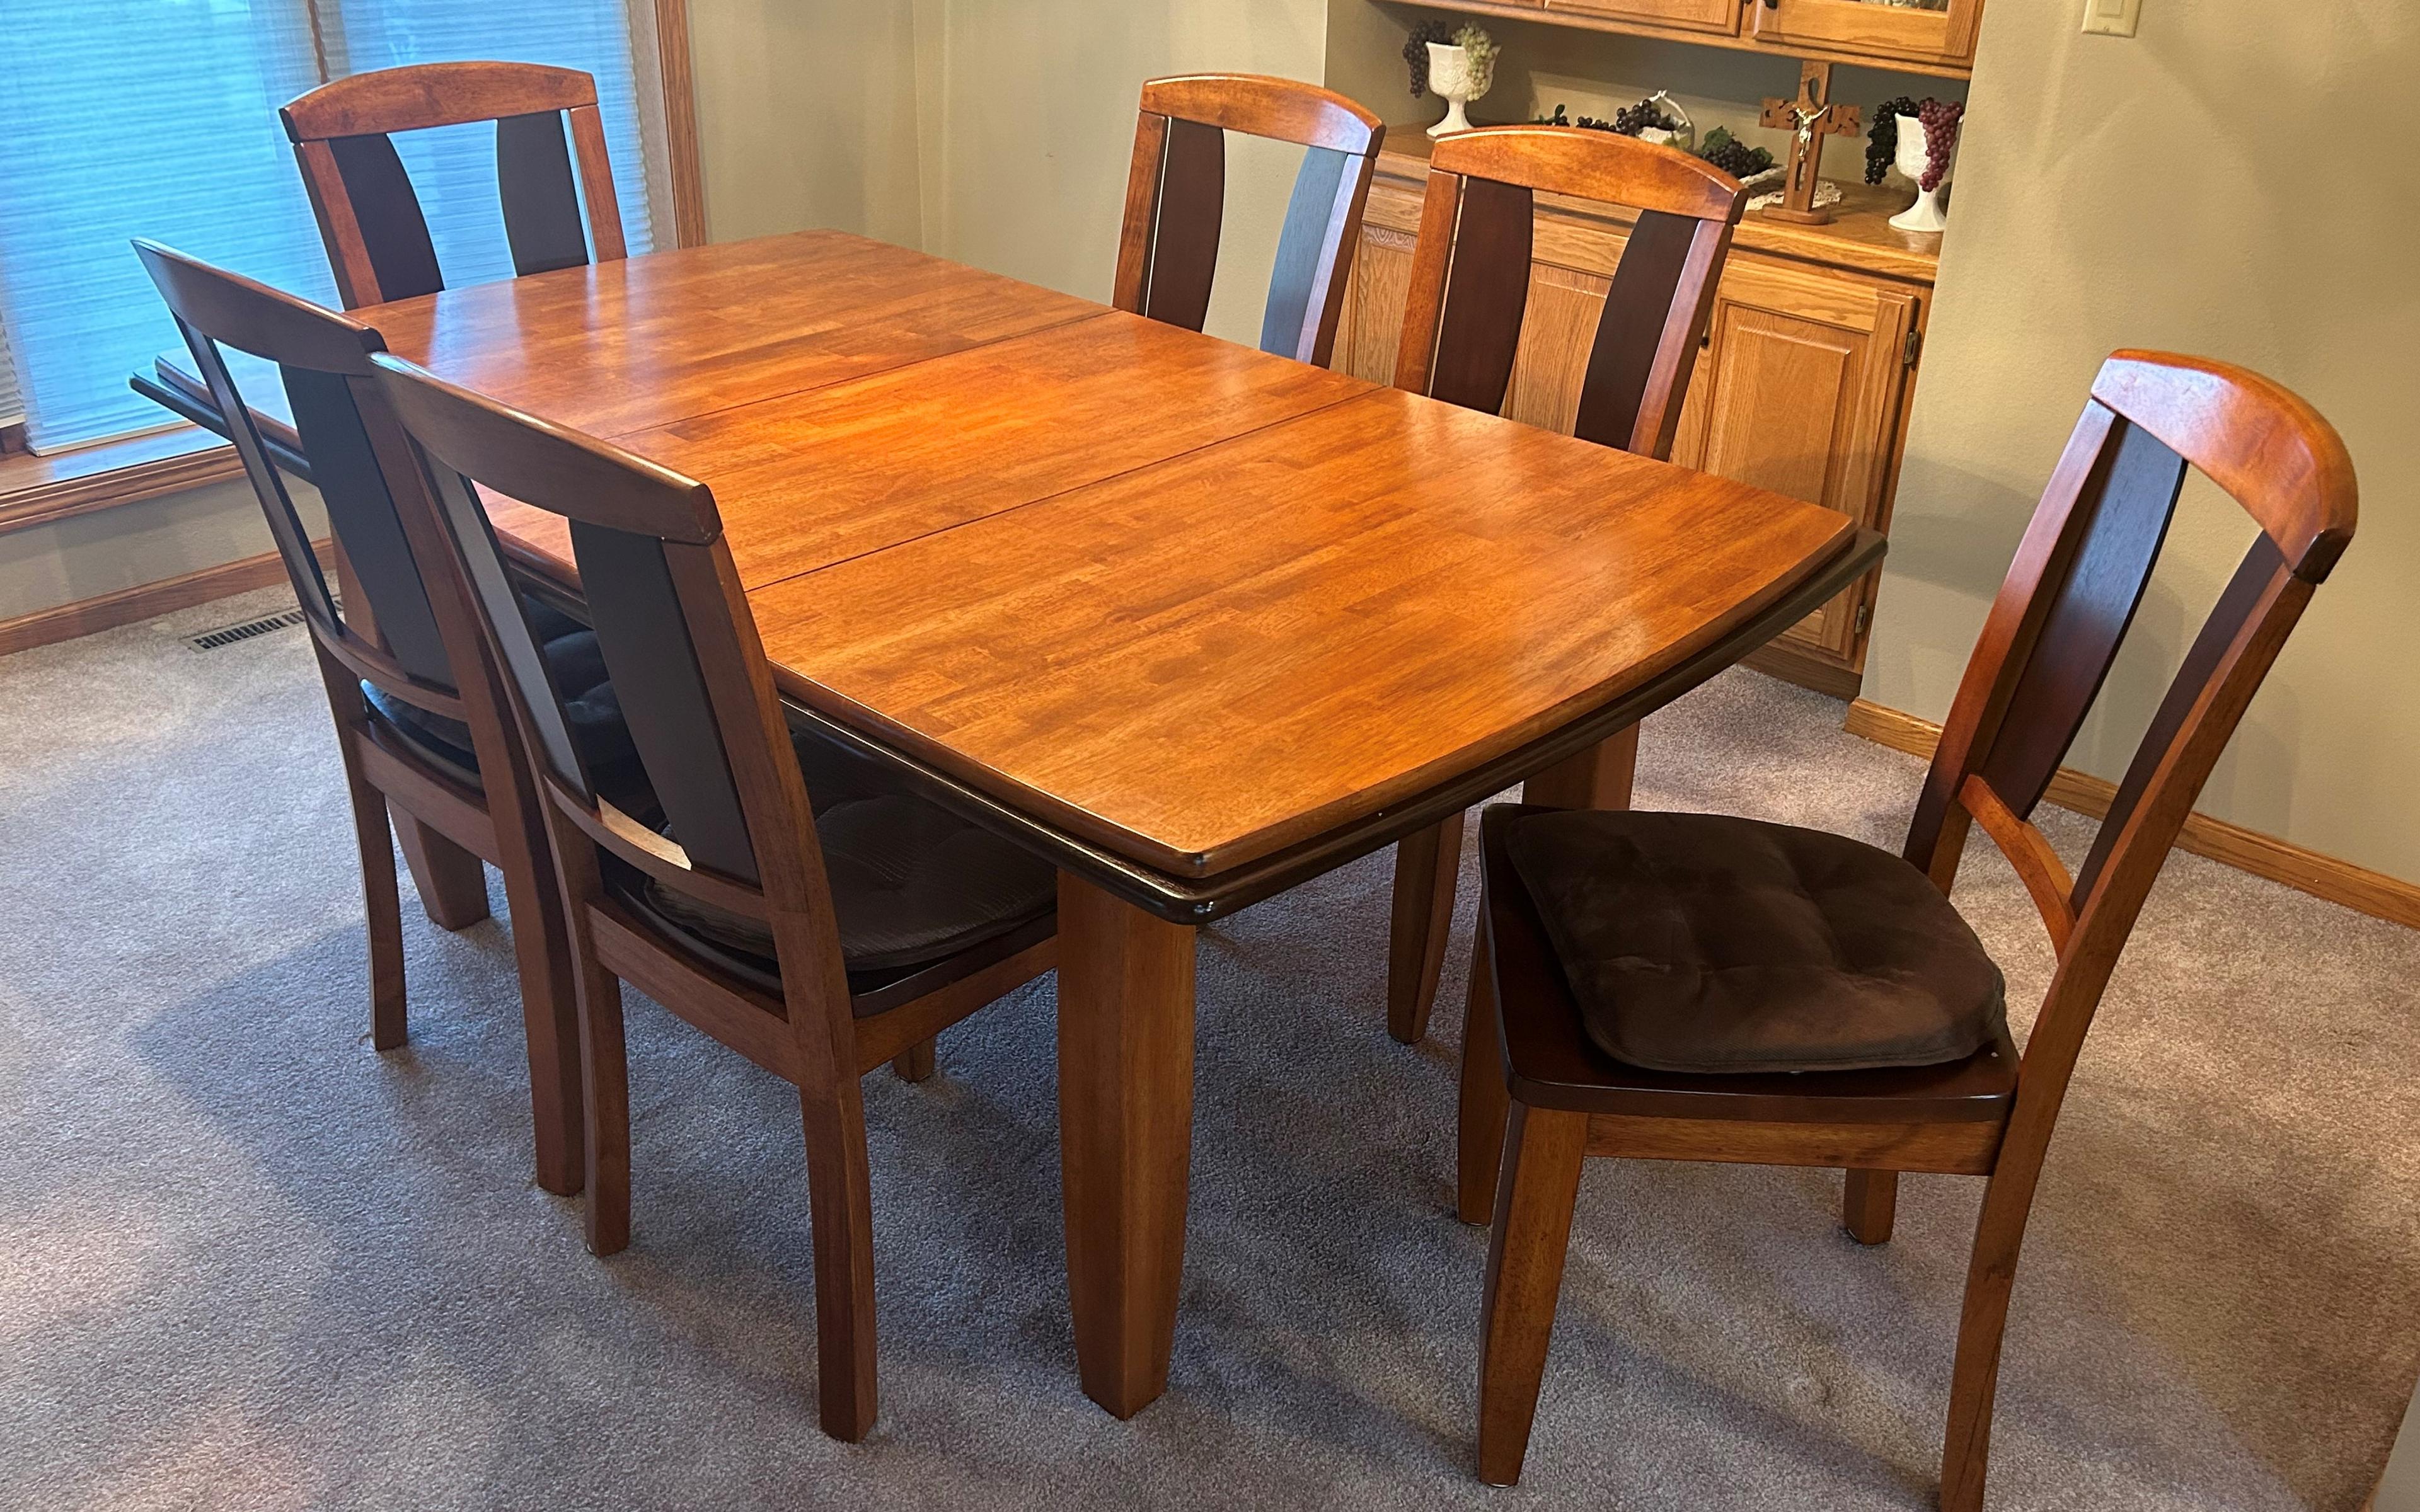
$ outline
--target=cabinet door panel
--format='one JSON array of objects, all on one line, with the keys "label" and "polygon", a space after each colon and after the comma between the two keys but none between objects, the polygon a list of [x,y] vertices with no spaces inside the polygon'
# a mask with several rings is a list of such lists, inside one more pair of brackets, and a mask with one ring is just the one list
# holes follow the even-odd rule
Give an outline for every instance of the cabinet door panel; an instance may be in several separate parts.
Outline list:
[{"label": "cabinet door panel", "polygon": [[1544,0],[1549,11],[1568,11],[1697,31],[1736,35],[1740,26],[1739,0]]},{"label": "cabinet door panel", "polygon": [[1377,383],[1392,383],[1409,284],[1415,238],[1395,231],[1365,224],[1354,263],[1331,365],[1339,370]]},{"label": "cabinet door panel", "polygon": [[[1832,508],[1870,525],[1878,517],[1904,372],[1903,352],[1915,301],[1901,292],[1824,281],[1734,264],[1723,284],[1701,367],[1676,455],[1691,466]],[[1867,589],[1852,587],[1785,635],[1849,663],[1856,650],[1855,612]]]},{"label": "cabinet door panel", "polygon": [[1532,267],[1521,337],[1502,414],[1528,424],[1564,434],[1572,433],[1591,348],[1610,283],[1606,278],[1537,262]]},{"label": "cabinet door panel", "polygon": [[1881,4],[1873,0],[1751,0],[1752,36],[1778,46],[1808,45],[1877,55],[1954,65],[1971,63],[1982,0],[1948,0],[1944,9],[1923,9]]}]

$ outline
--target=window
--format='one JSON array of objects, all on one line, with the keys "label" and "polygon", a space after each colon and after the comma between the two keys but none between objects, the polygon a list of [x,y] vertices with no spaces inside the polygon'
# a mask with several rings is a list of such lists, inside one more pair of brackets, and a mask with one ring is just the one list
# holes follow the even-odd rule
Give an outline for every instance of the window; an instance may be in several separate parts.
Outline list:
[{"label": "window", "polygon": [[[0,35],[9,39],[8,67],[0,69],[0,119],[9,122],[10,153],[0,189],[0,420],[22,404],[32,447],[48,452],[162,426],[166,417],[125,386],[128,375],[177,343],[174,327],[127,245],[142,235],[332,305],[334,285],[276,108],[328,78],[409,63],[496,57],[575,67],[596,75],[629,250],[645,251],[669,209],[649,193],[648,156],[661,138],[642,104],[635,0],[552,0],[537,7],[486,0],[0,0]],[[511,274],[495,195],[492,132],[473,125],[397,137],[451,285]],[[5,375],[13,370],[19,399],[9,402]]]}]

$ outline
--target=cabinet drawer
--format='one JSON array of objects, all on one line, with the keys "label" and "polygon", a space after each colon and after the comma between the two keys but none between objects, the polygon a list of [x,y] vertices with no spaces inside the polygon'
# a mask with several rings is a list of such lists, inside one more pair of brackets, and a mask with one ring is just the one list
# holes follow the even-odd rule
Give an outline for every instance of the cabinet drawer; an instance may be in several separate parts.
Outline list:
[{"label": "cabinet drawer", "polygon": [[1740,0],[1545,0],[1545,8],[1550,13],[1568,12],[1704,33],[1736,35],[1741,28]]}]

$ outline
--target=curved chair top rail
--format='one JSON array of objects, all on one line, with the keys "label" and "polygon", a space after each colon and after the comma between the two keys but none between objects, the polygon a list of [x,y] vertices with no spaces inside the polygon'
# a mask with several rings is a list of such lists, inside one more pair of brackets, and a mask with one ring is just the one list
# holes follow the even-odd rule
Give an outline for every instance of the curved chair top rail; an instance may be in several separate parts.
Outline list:
[{"label": "curved chair top rail", "polygon": [[519,62],[470,61],[404,66],[348,76],[317,87],[288,103],[278,112],[291,143],[419,130],[597,105],[594,77],[581,70]]},{"label": "curved chair top rail", "polygon": [[2355,531],[2359,492],[2352,461],[2337,431],[2307,401],[2260,374],[2219,361],[2131,348],[2116,353],[2104,363],[2092,388],[2093,398],[2158,438],[2237,501],[2262,527],[2298,577],[2323,582]]},{"label": "curved chair top rail", "polygon": [[1745,200],[1740,182],[1720,169],[1680,149],[1610,132],[1574,127],[1512,125],[1478,128],[1438,138],[1430,156],[1431,172],[1483,178],[1537,191],[1619,204],[1632,208],[1733,224],[1741,219]]},{"label": "curved chair top rail", "polygon": [[370,376],[370,355],[386,349],[378,330],[249,277],[215,267],[149,239],[135,239],[132,244],[175,314],[219,343],[280,365],[351,377]]},{"label": "curved chair top rail", "polygon": [[1340,94],[1297,81],[1264,75],[1207,73],[1153,79],[1142,85],[1140,106],[1144,112],[1294,143],[1308,147],[1324,147],[1363,157],[1373,153],[1384,133],[1379,116]]}]

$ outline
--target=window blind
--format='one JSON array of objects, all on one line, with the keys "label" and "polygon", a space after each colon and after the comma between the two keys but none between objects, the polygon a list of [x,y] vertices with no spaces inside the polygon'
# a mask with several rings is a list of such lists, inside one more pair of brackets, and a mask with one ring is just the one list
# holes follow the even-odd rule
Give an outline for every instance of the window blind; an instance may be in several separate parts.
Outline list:
[{"label": "window blind", "polygon": [[8,350],[5,322],[0,322],[0,425],[14,424],[22,419],[22,407],[13,361]]},{"label": "window blind", "polygon": [[[629,7],[652,0],[551,0],[536,7],[487,0],[0,0],[0,31],[10,56],[0,71],[0,119],[8,122],[9,162],[0,173],[0,305],[33,447],[54,451],[163,424],[164,413],[126,388],[127,375],[178,343],[173,324],[127,244],[140,235],[333,305],[334,285],[276,108],[329,77],[408,63],[489,57],[556,64],[596,74],[628,242],[633,254],[647,248],[652,221]],[[400,135],[396,142],[424,204],[447,284],[458,285],[512,274],[495,189],[492,129],[472,126]]]}]

